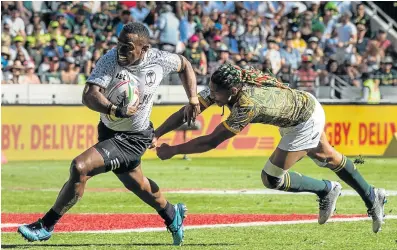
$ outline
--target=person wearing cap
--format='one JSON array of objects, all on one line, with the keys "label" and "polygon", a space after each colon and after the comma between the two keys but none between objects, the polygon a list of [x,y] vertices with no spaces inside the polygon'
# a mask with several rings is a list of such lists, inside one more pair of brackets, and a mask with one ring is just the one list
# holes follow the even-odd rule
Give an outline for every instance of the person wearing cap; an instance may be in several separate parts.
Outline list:
[{"label": "person wearing cap", "polygon": [[325,63],[324,62],[324,54],[322,49],[320,48],[319,43],[319,39],[316,37],[313,36],[308,39],[308,46],[305,53],[309,50],[311,50],[312,51],[313,63],[317,69],[321,64]]},{"label": "person wearing cap", "polygon": [[189,42],[187,47],[184,53],[184,55],[191,63],[194,71],[197,75],[204,76],[207,74],[207,60],[206,56],[204,52],[199,46],[199,38],[197,35],[193,35],[189,40]]},{"label": "person wearing cap", "polygon": [[307,46],[307,45],[304,39],[302,39],[301,34],[301,33],[298,27],[294,26],[293,26],[291,30],[292,30],[292,47],[296,49],[302,54],[303,54]]},{"label": "person wearing cap", "polygon": [[350,21],[352,16],[352,14],[350,11],[346,11],[342,14],[341,19],[341,23],[342,25],[338,28],[337,29],[339,44],[338,45],[339,48],[343,48],[346,53],[352,53],[353,48],[355,45],[357,41],[357,29],[355,25]]},{"label": "person wearing cap", "polygon": [[10,74],[8,74],[6,82],[8,84],[23,84],[23,77],[22,77],[24,74],[25,68],[19,60],[15,60],[11,66],[10,67]]},{"label": "person wearing cap", "polygon": [[212,62],[216,62],[218,59],[218,50],[220,46],[222,43],[222,37],[218,35],[215,35],[210,41],[210,45],[208,49],[207,51],[206,49],[206,55],[208,63]]},{"label": "person wearing cap", "polygon": [[43,33],[42,28],[40,24],[35,24],[33,28],[33,30],[31,34],[26,38],[26,42],[29,42],[31,48],[38,50],[42,49],[42,47],[46,45],[50,42],[51,38],[51,35],[48,33]]},{"label": "person wearing cap", "polygon": [[[88,62],[91,60],[92,56],[92,52],[91,51],[90,52],[86,43],[83,42],[79,44],[80,49],[73,54],[73,56],[76,60],[79,65],[80,65],[81,71],[83,73],[87,76],[90,74],[91,70],[90,66]],[[98,47],[99,48],[100,48],[103,53],[107,47],[106,48],[102,46],[107,46],[105,42],[105,45]]]},{"label": "person wearing cap", "polygon": [[48,71],[43,74],[42,77],[41,82],[47,84],[59,84],[63,83],[61,81],[60,71],[59,73],[60,65],[59,58],[56,56],[54,56],[49,58],[49,66]]},{"label": "person wearing cap", "polygon": [[320,1],[311,1],[309,5],[308,11],[309,10],[313,15],[313,23],[316,22],[322,22],[322,19],[320,11]]},{"label": "person wearing cap", "polygon": [[309,38],[312,37],[312,30],[313,16],[311,12],[306,12],[302,14],[301,22],[299,28],[302,35],[302,39],[306,40],[307,42]]},{"label": "person wearing cap", "polygon": [[299,51],[293,47],[293,38],[291,34],[287,35],[286,44],[280,51],[281,59],[282,57],[281,63],[282,65],[287,64],[289,64],[291,69],[293,71],[297,70],[301,61],[301,55]]},{"label": "person wearing cap", "polygon": [[268,37],[267,42],[267,50],[261,55],[263,55],[265,59],[269,59],[271,63],[272,67],[272,72],[273,74],[277,74],[279,71],[281,67],[281,56],[279,51],[279,47],[274,37]]},{"label": "person wearing cap", "polygon": [[10,46],[10,50],[11,58],[9,58],[13,61],[16,59],[18,51],[19,53],[21,50],[24,55],[26,60],[30,60],[31,58],[28,52],[25,48],[24,46],[25,40],[22,36],[18,35],[13,39],[14,43],[14,44]]},{"label": "person wearing cap", "polygon": [[313,66],[313,61],[312,56],[308,55],[302,55],[301,60],[301,64],[300,68],[296,71],[296,75],[294,81],[297,87],[297,89],[301,89],[306,91],[312,94],[315,94],[316,90],[316,86],[317,78],[318,75],[316,71],[314,71]]},{"label": "person wearing cap", "polygon": [[326,2],[328,3],[324,6],[324,10],[323,23],[325,27],[324,35],[325,39],[328,39],[331,35],[332,32],[338,23],[338,21],[340,17],[337,5],[336,3],[331,1],[332,2]]},{"label": "person wearing cap", "polygon": [[62,27],[60,25],[58,21],[51,21],[49,27],[49,33],[51,36],[51,38],[56,39],[58,47],[59,46],[64,46],[65,43],[67,38],[64,36]]},{"label": "person wearing cap", "polygon": [[[80,33],[74,35],[75,40],[76,38],[77,43],[82,43],[84,42],[89,47],[93,45],[94,45],[94,39],[90,36],[89,31],[86,24],[83,23],[80,27]],[[96,42],[104,43],[106,42],[106,38],[104,35],[100,34],[95,37]]]},{"label": "person wearing cap", "polygon": [[58,46],[56,38],[52,38],[49,45],[46,47],[45,47],[43,52],[44,56],[52,57],[56,56],[59,57],[63,57],[63,48],[62,46]]},{"label": "person wearing cap", "polygon": [[41,84],[40,78],[35,73],[35,67],[34,63],[30,61],[26,61],[25,66],[26,73],[23,76],[21,81],[24,83],[29,84]]},{"label": "person wearing cap", "polygon": [[77,84],[78,75],[79,73],[79,69],[75,68],[75,59],[72,57],[66,57],[65,60],[66,64],[65,67],[60,73],[62,84]]},{"label": "person wearing cap", "polygon": [[392,70],[393,65],[393,61],[392,57],[388,56],[385,56],[381,61],[381,63],[380,68],[373,73],[373,78],[376,84],[380,85],[381,86],[397,86],[397,71],[393,69]]},{"label": "person wearing cap", "polygon": [[208,73],[210,74],[214,73],[217,68],[222,65],[226,63],[232,63],[231,59],[230,61],[230,56],[229,49],[226,44],[221,43],[219,47],[217,49],[217,54],[218,56],[216,61],[209,61],[208,64]]}]

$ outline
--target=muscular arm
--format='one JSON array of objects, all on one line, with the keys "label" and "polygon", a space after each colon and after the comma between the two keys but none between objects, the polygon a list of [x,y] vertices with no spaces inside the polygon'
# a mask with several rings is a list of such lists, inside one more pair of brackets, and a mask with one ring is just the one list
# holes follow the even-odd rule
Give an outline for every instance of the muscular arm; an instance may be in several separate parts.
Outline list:
[{"label": "muscular arm", "polygon": [[193,99],[197,99],[197,87],[196,76],[194,72],[193,68],[190,62],[183,56],[179,55],[179,56],[181,60],[181,65],[179,66],[177,71],[181,80],[189,101],[193,98]]},{"label": "muscular arm", "polygon": [[211,150],[215,148],[224,141],[236,135],[229,130],[222,124],[219,124],[216,128],[211,134],[199,137],[192,140],[186,143],[174,146],[169,146],[165,144],[161,145],[161,147],[157,149],[157,154],[162,160],[168,159],[178,154],[187,154],[202,153]]},{"label": "muscular arm", "polygon": [[90,83],[86,83],[86,85],[84,89],[82,99],[82,103],[90,109],[101,113],[108,114],[109,112],[109,107],[111,103],[103,94],[104,90],[100,87],[96,85]]}]

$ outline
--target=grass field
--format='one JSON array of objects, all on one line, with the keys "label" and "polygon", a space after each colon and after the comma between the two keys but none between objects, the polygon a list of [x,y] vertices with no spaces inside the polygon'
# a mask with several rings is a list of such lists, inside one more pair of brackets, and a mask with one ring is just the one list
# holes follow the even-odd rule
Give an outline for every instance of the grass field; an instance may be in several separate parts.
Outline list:
[{"label": "grass field", "polygon": [[[144,174],[156,181],[166,192],[166,197],[173,203],[182,201],[188,206],[190,217],[186,218],[187,229],[185,235],[184,249],[383,249],[397,249],[397,219],[387,219],[380,234],[372,234],[371,221],[332,222],[321,226],[313,222],[318,212],[318,204],[314,195],[307,194],[299,195],[256,194],[247,192],[223,193],[218,191],[245,190],[264,190],[260,177],[260,172],[267,158],[251,158],[209,159],[196,159],[185,161],[177,159],[169,161],[150,160],[143,163]],[[51,207],[61,187],[68,177],[69,162],[50,162],[20,162],[10,163],[2,166],[2,248],[27,249],[170,249],[171,236],[166,231],[157,231],[162,225],[152,209],[144,204],[132,194],[123,190],[122,185],[112,173],[103,174],[92,179],[88,183],[86,192],[82,200],[69,211],[70,216],[62,219],[56,229],[57,233],[47,242],[28,243],[15,233],[16,224],[29,223]],[[379,159],[369,158],[364,165],[358,165],[359,170],[371,184],[392,191],[397,191],[397,159]],[[338,199],[337,215],[365,215],[366,209],[359,196],[342,196]],[[330,170],[318,167],[307,158],[298,163],[294,170],[317,178],[339,180]],[[385,211],[387,215],[397,215],[397,196],[389,196]],[[90,227],[90,222],[96,229],[89,232],[78,232]],[[97,225],[91,219],[98,215]],[[342,183],[344,190],[350,189],[346,184]],[[286,222],[295,224],[273,225]],[[95,215],[83,215],[88,212]],[[110,220],[116,223],[105,223]],[[234,223],[248,223],[238,225]]]}]

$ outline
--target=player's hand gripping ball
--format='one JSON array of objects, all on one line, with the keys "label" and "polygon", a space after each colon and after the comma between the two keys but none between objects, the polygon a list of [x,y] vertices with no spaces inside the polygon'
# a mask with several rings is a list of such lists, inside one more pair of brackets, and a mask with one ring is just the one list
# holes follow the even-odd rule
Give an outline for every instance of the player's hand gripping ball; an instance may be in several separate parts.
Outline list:
[{"label": "player's hand gripping ball", "polygon": [[138,87],[130,83],[125,82],[115,86],[109,93],[108,98],[110,102],[117,106],[117,108],[114,115],[109,114],[107,117],[110,121],[116,121],[122,118],[126,118],[130,117],[135,114],[138,109],[139,103],[139,92]]}]

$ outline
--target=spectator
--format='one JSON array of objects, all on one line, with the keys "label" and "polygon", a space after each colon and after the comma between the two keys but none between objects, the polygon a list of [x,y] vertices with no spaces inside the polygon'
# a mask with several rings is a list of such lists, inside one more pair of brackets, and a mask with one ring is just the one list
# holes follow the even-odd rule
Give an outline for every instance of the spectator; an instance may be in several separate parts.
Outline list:
[{"label": "spectator", "polygon": [[118,40],[116,36],[115,38],[114,36],[110,38],[108,43],[107,46],[108,50],[110,50],[117,47]]},{"label": "spectator", "polygon": [[121,31],[125,24],[126,24],[131,21],[131,14],[129,10],[123,10],[121,14],[121,18],[120,22],[116,25],[116,34],[117,38],[119,36]]},{"label": "spectator", "polygon": [[208,63],[209,67],[208,68],[208,72],[209,74],[213,74],[216,70],[218,68],[222,65],[228,63],[232,63],[230,60],[230,56],[228,47],[224,44],[221,44],[218,49],[218,52],[217,50],[219,57],[218,55],[217,61]]},{"label": "spectator", "polygon": [[285,39],[285,33],[282,26],[279,25],[275,27],[274,38],[274,39],[280,48],[284,47]]},{"label": "spectator", "polygon": [[357,25],[357,29],[358,31],[356,48],[357,52],[361,55],[364,55],[369,43],[369,38],[366,37],[367,31],[367,29],[365,25],[360,23],[358,24]]},{"label": "spectator", "polygon": [[31,20],[30,18],[30,23],[27,25],[26,29],[26,33],[29,37],[34,31],[34,29],[35,25],[40,27],[40,34],[45,34],[46,32],[46,26],[44,22],[44,21],[41,20],[41,16],[40,13],[34,12],[36,13],[33,13]]},{"label": "spectator", "polygon": [[[79,43],[79,44],[84,46],[88,48],[91,53],[95,50],[100,50],[101,52],[101,54],[105,54],[105,53],[108,49],[108,47],[106,41],[106,37],[102,35],[98,35],[96,38],[96,41],[94,46],[92,47],[90,47],[87,43],[83,41]],[[78,51],[80,49],[79,47]]]},{"label": "spectator", "polygon": [[58,46],[64,46],[65,43],[67,38],[63,35],[63,31],[61,26],[60,26],[58,21],[52,21],[49,26],[49,31],[51,35],[51,38],[55,39]]},{"label": "spectator", "polygon": [[376,41],[377,45],[383,52],[387,50],[387,49],[391,44],[390,40],[387,39],[387,34],[385,30],[379,30],[376,37]]},{"label": "spectator", "polygon": [[293,39],[291,35],[290,34],[287,38],[286,44],[282,50],[280,52],[282,59],[282,65],[287,64],[291,66],[289,67],[293,70],[297,70],[301,61],[301,56],[298,50],[294,48],[293,47]]},{"label": "spectator", "polygon": [[195,17],[195,12],[193,11],[189,11],[188,14],[187,18],[182,18],[179,28],[180,29],[181,41],[185,43],[189,40],[192,35],[194,35],[196,26],[197,24],[194,19]]},{"label": "spectator", "polygon": [[12,37],[15,37],[19,35],[23,37],[26,37],[25,28],[25,24],[22,18],[20,18],[20,13],[15,6],[11,11],[11,18],[9,18],[5,19],[5,23],[6,22],[9,24],[10,28],[10,33]]},{"label": "spectator", "polygon": [[359,24],[364,24],[368,33],[367,37],[370,37],[371,33],[370,17],[365,13],[365,6],[363,3],[359,3],[356,7],[356,14],[353,16],[352,21],[356,26]]},{"label": "spectator", "polygon": [[91,60],[92,56],[92,54],[88,49],[87,44],[83,43],[80,43],[80,50],[76,51],[73,56],[76,60],[76,64],[79,64],[81,69],[81,73],[83,73],[87,76],[90,74],[89,67],[90,66],[86,63]]},{"label": "spectator", "polygon": [[340,73],[338,72],[339,68],[338,61],[331,58],[330,57],[324,71],[323,69],[319,75],[320,85],[325,86],[329,85],[334,75],[338,75]]},{"label": "spectator", "polygon": [[249,47],[253,49],[255,51],[259,48],[260,40],[259,33],[258,29],[255,29],[255,25],[253,20],[252,19],[248,19],[246,25],[245,32],[240,38],[240,42],[244,42],[244,43],[247,48]]},{"label": "spectator", "polygon": [[[79,34],[75,34],[74,37],[77,43],[84,43],[89,47],[93,45],[94,45],[94,39],[87,33],[89,32],[87,27],[86,24],[82,24],[80,28],[80,32]],[[100,34],[96,36],[97,41],[104,43],[106,42],[106,38],[105,36]]]},{"label": "spectator", "polygon": [[273,74],[277,74],[281,67],[281,56],[280,54],[278,45],[273,37],[269,37],[267,41],[268,46],[268,50],[267,50],[265,55],[265,59],[269,59],[271,61],[272,69]]},{"label": "spectator", "polygon": [[302,63],[301,67],[297,70],[295,82],[298,89],[301,89],[309,92],[315,95],[316,81],[317,76],[318,76],[317,72],[313,70],[312,59],[313,58],[309,55],[302,55],[301,59]]},{"label": "spectator", "polygon": [[49,64],[49,68],[48,72],[44,73],[42,76],[42,78],[41,82],[47,84],[61,84],[61,76],[59,70],[59,58],[55,56],[54,57],[50,57]]},{"label": "spectator", "polygon": [[44,56],[51,57],[63,57],[63,47],[57,45],[57,40],[56,38],[52,38],[49,45],[43,50]]},{"label": "spectator", "polygon": [[361,87],[361,82],[360,75],[359,71],[355,68],[349,60],[346,60],[342,68],[341,73],[342,74],[338,76],[343,79],[345,82],[352,86],[359,87]]},{"label": "spectator", "polygon": [[179,40],[179,30],[175,27],[179,27],[180,23],[178,19],[172,11],[172,7],[169,5],[164,5],[158,20],[158,27],[160,31],[159,42],[160,40],[160,49],[165,50],[171,52],[175,52],[175,50]]},{"label": "spectator", "polygon": [[189,44],[187,49],[185,50],[184,55],[187,59],[191,62],[193,69],[197,75],[202,76],[207,74],[207,60],[203,50],[199,47],[199,40],[198,36],[194,35],[189,39]]},{"label": "spectator", "polygon": [[213,38],[211,43],[210,46],[206,52],[207,61],[210,62],[216,62],[218,59],[218,50],[220,47],[222,43],[221,42],[222,39],[221,36],[217,35],[216,34]]},{"label": "spectator", "polygon": [[19,60],[15,60],[13,64],[10,68],[11,74],[8,74],[8,79],[5,81],[9,84],[21,84],[25,83],[21,80],[23,80],[24,70],[25,69],[22,64]]},{"label": "spectator", "polygon": [[61,74],[61,80],[63,84],[77,84],[78,79],[79,69],[76,69],[75,66],[75,59],[72,57],[67,57],[66,60],[66,65],[65,69],[61,71],[60,76]]},{"label": "spectator", "polygon": [[[273,74],[272,69],[272,65],[270,59],[265,59],[262,65],[262,70],[263,72]],[[246,65],[247,67],[245,68],[249,68],[248,65]]]},{"label": "spectator", "polygon": [[5,69],[8,65],[10,61],[10,50],[8,46],[1,46],[1,64],[3,69]]},{"label": "spectator", "polygon": [[72,25],[71,25],[69,20],[67,14],[63,13],[58,13],[56,16],[56,20],[59,24],[59,26],[63,28],[64,27],[66,26],[69,30],[72,30]]},{"label": "spectator", "polygon": [[293,38],[292,43],[292,47],[296,49],[301,53],[299,54],[303,54],[307,46],[306,42],[301,38],[301,34],[298,28],[299,27],[293,27],[292,30],[292,34]]},{"label": "spectator", "polygon": [[19,35],[14,38],[14,45],[11,45],[11,49],[10,52],[11,55],[11,59],[13,62],[16,58],[18,53],[21,52],[24,54],[26,60],[30,60],[30,57],[27,51],[24,47],[24,38],[21,36]]},{"label": "spectator", "polygon": [[225,40],[225,43],[230,50],[231,53],[237,54],[238,52],[238,48],[237,31],[237,25],[231,25],[230,27],[230,31],[228,35],[224,40]]},{"label": "spectator", "polygon": [[90,65],[91,71],[95,68],[96,64],[96,63],[99,59],[101,56],[101,54],[99,50],[94,50],[93,55],[90,61],[91,61]]},{"label": "spectator", "polygon": [[372,72],[379,69],[379,65],[382,57],[383,55],[383,50],[382,50],[378,47],[376,42],[370,41],[368,45],[367,50],[364,55],[364,57],[363,55],[364,61],[367,67],[367,72]]},{"label": "spectator", "polygon": [[333,31],[336,27],[339,17],[338,13],[338,9],[337,5],[333,2],[328,2],[324,7],[324,11],[323,22],[325,26],[324,37],[326,39],[328,39],[331,35]]},{"label": "spectator", "polygon": [[[266,38],[269,36],[273,36],[274,34],[274,29],[276,25],[277,24],[273,21],[274,19],[274,15],[271,13],[266,13],[264,17],[264,21],[261,26],[261,27],[263,31],[262,35],[265,39]],[[253,23],[254,27],[257,25]],[[250,20],[250,19],[251,18],[247,19]]]},{"label": "spectator", "polygon": [[324,50],[325,55],[328,57],[337,53],[338,47],[339,42],[338,33],[336,29],[334,29],[331,34],[331,37],[325,41]]},{"label": "spectator", "polygon": [[65,42],[64,40],[63,45],[65,45],[67,39],[72,38],[73,36],[73,35],[70,28],[68,27],[70,26],[65,25],[63,26],[62,27],[62,32],[64,39],[65,37]]},{"label": "spectator", "polygon": [[302,35],[302,39],[306,41],[307,42],[312,36],[312,22],[313,16],[310,12],[306,12],[301,19],[300,31]]},{"label": "spectator", "polygon": [[[106,27],[110,24],[110,21],[111,19],[109,15],[102,11],[95,13],[92,18],[92,27],[95,33],[97,34],[101,34],[105,31]],[[103,9],[106,4],[107,6],[107,3],[105,2],[101,2],[101,9]]]},{"label": "spectator", "polygon": [[214,7],[214,8],[218,10],[219,12],[224,13],[233,13],[235,10],[235,2],[231,1],[215,1],[214,3],[213,1]]},{"label": "spectator", "polygon": [[356,27],[350,20],[352,15],[350,11],[347,11],[342,14],[341,20],[341,24],[343,24],[337,29],[339,42],[338,45],[339,48],[344,48],[345,53],[352,53],[353,48],[357,41],[357,31]]},{"label": "spectator", "polygon": [[40,24],[35,24],[32,32],[28,37],[27,35],[27,42],[29,42],[32,49],[39,50],[43,48],[43,46],[50,42],[51,38],[50,34],[46,33],[43,32]]},{"label": "spectator", "polygon": [[1,41],[2,45],[6,46],[10,46],[11,44],[12,38],[11,34],[10,23],[6,21],[3,24],[3,26],[1,34]]},{"label": "spectator", "polygon": [[34,70],[35,70],[35,66],[33,62],[28,61],[26,64],[26,73],[22,78],[22,82],[26,83],[27,84],[40,84],[41,82],[39,78],[35,73]]},{"label": "spectator", "polygon": [[288,86],[292,83],[293,77],[293,72],[291,67],[292,66],[287,63],[284,63],[281,68],[279,72],[278,72],[276,76],[279,81]]},{"label": "spectator", "polygon": [[[80,34],[81,32],[81,27],[84,23],[85,24],[87,28],[89,33],[93,32],[90,20],[87,18],[86,17],[84,9],[81,9],[81,8],[77,10],[74,21],[73,26],[73,33],[76,34]],[[119,34],[120,31],[122,27],[121,26],[120,30],[116,29],[117,34]],[[129,11],[127,12],[129,13]],[[129,16],[129,14],[127,15]],[[122,18],[123,20],[123,17]]]},{"label": "spectator", "polygon": [[60,69],[63,70],[66,68],[66,63],[67,65],[66,58],[73,57],[73,53],[72,49],[69,45],[65,45],[64,48],[64,55],[60,60]]},{"label": "spectator", "polygon": [[315,69],[318,69],[322,67],[324,63],[324,54],[322,49],[318,46],[319,41],[317,37],[311,37],[308,41],[308,47],[306,51],[305,50],[305,54],[311,54],[312,56],[313,61],[312,62],[314,65]]},{"label": "spectator", "polygon": [[364,73],[363,76],[363,86],[362,99],[360,100],[373,104],[379,103],[379,102],[381,99],[381,94],[379,88],[379,81],[374,81],[372,77],[367,73]]},{"label": "spectator", "polygon": [[288,22],[290,27],[295,27],[299,26],[301,17],[298,4],[297,6],[295,3],[292,7],[292,11],[288,14],[287,13]]},{"label": "spectator", "polygon": [[381,66],[380,69],[374,72],[373,77],[375,83],[381,86],[397,86],[397,71],[393,69],[392,68],[393,64],[393,60],[390,56],[386,56],[381,62]]},{"label": "spectator", "polygon": [[309,8],[308,10],[312,13],[313,17],[313,24],[318,23],[322,21],[322,19],[320,11],[320,1],[311,1],[309,4]]},{"label": "spectator", "polygon": [[149,13],[150,12],[148,8],[146,8],[146,2],[144,1],[137,1],[136,3],[136,7],[133,7],[130,9],[131,15],[134,21],[139,22],[143,22],[143,21]]}]

